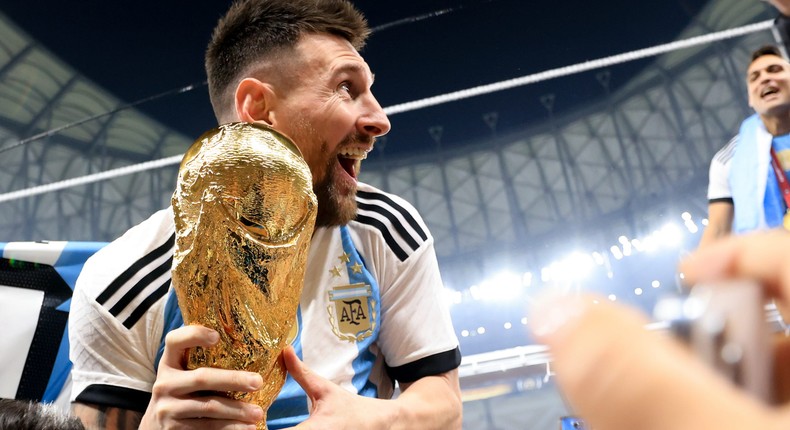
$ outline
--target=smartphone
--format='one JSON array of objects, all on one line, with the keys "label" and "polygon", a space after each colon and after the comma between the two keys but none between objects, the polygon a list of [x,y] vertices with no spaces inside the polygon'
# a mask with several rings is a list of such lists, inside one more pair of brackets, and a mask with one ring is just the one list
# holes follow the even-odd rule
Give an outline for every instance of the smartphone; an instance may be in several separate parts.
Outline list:
[{"label": "smartphone", "polygon": [[730,281],[720,284],[703,284],[694,286],[687,294],[663,298],[658,301],[654,309],[655,320],[667,322],[670,331],[688,344],[695,354],[733,383],[763,401],[770,402],[772,390],[772,357],[770,346],[770,332],[765,313],[765,303],[761,286],[751,281]]},{"label": "smartphone", "polygon": [[564,416],[560,418],[560,430],[588,430],[584,423],[580,418],[571,416]]}]

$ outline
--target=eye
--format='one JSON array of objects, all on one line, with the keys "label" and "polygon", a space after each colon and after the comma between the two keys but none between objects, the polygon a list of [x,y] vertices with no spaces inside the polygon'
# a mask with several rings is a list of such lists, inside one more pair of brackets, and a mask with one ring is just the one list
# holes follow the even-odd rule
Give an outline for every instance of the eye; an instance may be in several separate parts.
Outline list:
[{"label": "eye", "polygon": [[346,93],[350,95],[352,91],[352,86],[350,82],[346,81],[344,81],[338,85],[338,91]]}]

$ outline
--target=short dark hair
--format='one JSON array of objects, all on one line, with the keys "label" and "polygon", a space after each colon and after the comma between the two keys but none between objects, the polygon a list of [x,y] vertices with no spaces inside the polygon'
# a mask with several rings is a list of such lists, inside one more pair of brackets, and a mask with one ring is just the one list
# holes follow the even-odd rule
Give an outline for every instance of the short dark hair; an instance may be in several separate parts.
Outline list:
[{"label": "short dark hair", "polygon": [[768,55],[777,56],[783,58],[782,54],[778,47],[773,45],[765,45],[752,52],[750,64],[760,57]]},{"label": "short dark hair", "polygon": [[223,109],[228,105],[231,87],[241,78],[241,74],[250,72],[250,66],[263,60],[275,59],[286,50],[294,48],[302,34],[308,33],[336,35],[348,40],[357,51],[362,48],[370,32],[365,17],[347,0],[236,0],[215,28],[205,54],[205,63],[212,106],[218,119],[222,116]]},{"label": "short dark hair", "polygon": [[68,415],[57,407],[51,404],[37,403],[20,400],[6,399],[0,399],[0,429],[27,430],[85,430],[85,428],[78,418]]}]

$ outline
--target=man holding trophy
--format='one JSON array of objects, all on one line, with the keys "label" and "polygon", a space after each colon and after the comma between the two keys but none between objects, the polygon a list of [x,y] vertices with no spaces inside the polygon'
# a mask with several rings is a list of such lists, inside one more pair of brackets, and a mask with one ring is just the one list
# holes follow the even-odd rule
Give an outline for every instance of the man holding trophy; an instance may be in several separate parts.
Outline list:
[{"label": "man holding trophy", "polygon": [[[212,105],[221,126],[199,138],[183,159],[172,207],[158,212],[103,249],[86,264],[74,293],[70,325],[74,412],[91,428],[267,428],[442,429],[461,428],[461,404],[457,370],[461,358],[449,314],[441,299],[442,286],[431,236],[416,210],[404,200],[356,181],[360,162],[373,147],[375,137],[388,133],[391,124],[371,92],[373,74],[358,52],[370,31],[363,16],[346,0],[242,0],[234,3],[215,29],[205,57]],[[402,393],[390,400],[396,380]]]}]

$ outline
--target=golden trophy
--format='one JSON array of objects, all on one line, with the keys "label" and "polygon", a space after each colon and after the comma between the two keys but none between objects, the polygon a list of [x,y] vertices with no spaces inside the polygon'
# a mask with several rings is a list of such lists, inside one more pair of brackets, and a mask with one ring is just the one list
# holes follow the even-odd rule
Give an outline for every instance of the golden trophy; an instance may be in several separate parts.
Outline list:
[{"label": "golden trophy", "polygon": [[266,412],[285,383],[286,374],[280,352],[293,340],[297,310],[303,285],[308,250],[315,222],[317,201],[312,189],[312,175],[297,147],[286,137],[268,126],[250,123],[234,123],[221,126],[205,133],[189,148],[180,165],[176,190],[172,199],[176,232],[176,249],[173,262],[172,279],[185,324],[199,324],[216,330],[220,336],[219,344],[209,348],[194,348],[189,351],[186,367],[190,369],[207,366],[256,372],[263,376],[264,386],[255,393],[229,392],[227,396],[259,405],[264,411],[264,418],[257,428],[266,429]]}]

